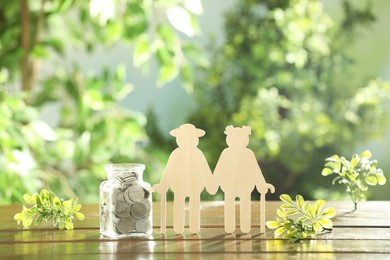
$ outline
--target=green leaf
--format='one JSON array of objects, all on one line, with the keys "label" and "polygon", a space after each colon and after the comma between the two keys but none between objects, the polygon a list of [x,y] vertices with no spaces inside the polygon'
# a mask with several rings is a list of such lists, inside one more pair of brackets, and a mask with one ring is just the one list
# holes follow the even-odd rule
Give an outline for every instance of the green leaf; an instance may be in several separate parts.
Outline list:
[{"label": "green leaf", "polygon": [[83,205],[79,204],[76,203],[73,208],[74,212],[78,212],[82,207],[82,206]]},{"label": "green leaf", "polygon": [[293,215],[300,212],[298,211],[300,210],[294,209],[288,209],[290,210],[285,210],[285,214],[288,215]]},{"label": "green leaf", "polygon": [[137,67],[139,67],[146,63],[149,60],[150,56],[150,44],[148,39],[147,38],[143,38],[138,41],[137,41],[134,52],[133,61],[134,65]]},{"label": "green leaf", "polygon": [[314,230],[318,232],[323,230],[323,228],[319,222],[318,221],[314,221],[313,226]]},{"label": "green leaf", "polygon": [[47,57],[48,53],[44,46],[40,44],[36,44],[33,48],[31,52],[31,54],[34,58],[38,59],[42,59]]},{"label": "green leaf", "polygon": [[336,212],[334,208],[332,207],[330,207],[326,209],[321,213],[321,217],[326,218],[334,218],[332,217],[336,216]]},{"label": "green leaf", "polygon": [[308,210],[310,206],[310,202],[309,201],[305,201],[302,208],[305,212],[306,211]]},{"label": "green leaf", "polygon": [[158,85],[161,86],[172,80],[178,75],[179,71],[177,67],[173,65],[167,64],[161,64],[160,70],[159,73]]},{"label": "green leaf", "polygon": [[337,176],[339,177],[334,178],[332,182],[332,185],[334,185],[337,181],[341,179],[341,176]]},{"label": "green leaf", "polygon": [[281,196],[280,194],[280,199],[284,202],[289,204],[293,204],[293,202],[290,196],[286,194],[282,194]]},{"label": "green leaf", "polygon": [[35,223],[35,225],[37,225],[41,224],[42,220],[43,222],[44,216],[45,215],[40,215],[36,218]]},{"label": "green leaf", "polygon": [[38,195],[40,194],[33,194],[33,200],[35,200],[37,205],[42,205],[42,201],[40,196]]},{"label": "green leaf", "polygon": [[14,215],[14,220],[21,221],[25,218],[25,214],[22,212],[18,213]]},{"label": "green leaf", "polygon": [[186,90],[190,93],[194,92],[193,91],[193,74],[191,69],[189,65],[187,64],[182,65],[182,66],[180,70],[180,76],[183,81],[183,82],[185,85]]},{"label": "green leaf", "polygon": [[315,216],[315,210],[314,205],[310,205],[308,208],[307,212],[310,217],[310,218],[314,218]]},{"label": "green leaf", "polygon": [[336,162],[340,160],[340,157],[336,154],[332,156],[325,159],[325,161],[330,162]]},{"label": "green leaf", "polygon": [[74,226],[72,222],[67,222],[69,221],[65,222],[65,228],[68,230],[73,230],[74,228]]},{"label": "green leaf", "polygon": [[372,176],[368,176],[364,179],[367,184],[372,185],[377,185],[378,181],[376,177],[371,175]]},{"label": "green leaf", "polygon": [[267,220],[266,225],[269,229],[276,229],[280,227],[280,224],[278,222],[274,221],[268,221]]},{"label": "green leaf", "polygon": [[280,227],[276,229],[274,233],[274,236],[277,237],[278,237],[283,234],[286,230],[284,227]]},{"label": "green leaf", "polygon": [[26,217],[22,219],[22,223],[24,228],[29,228],[31,225],[33,221],[33,218],[29,217]]},{"label": "green leaf", "polygon": [[40,191],[40,196],[42,201],[43,200],[49,198],[49,191],[45,189],[43,189]]},{"label": "green leaf", "polygon": [[176,6],[168,8],[167,12],[167,16],[169,21],[173,26],[176,29],[181,32],[185,34],[189,37],[193,37],[195,34],[195,32],[191,21],[191,17],[187,10],[179,6]]},{"label": "green leaf", "polygon": [[353,157],[350,163],[351,163],[351,167],[355,168],[358,163],[360,162],[360,158],[354,157]]},{"label": "green leaf", "polygon": [[379,185],[384,185],[386,182],[386,180],[385,176],[381,175],[376,175],[377,180]]},{"label": "green leaf", "polygon": [[304,201],[303,197],[301,195],[297,195],[296,197],[296,201],[299,208],[301,209],[303,207]]},{"label": "green leaf", "polygon": [[31,194],[27,193],[23,195],[23,199],[29,204],[34,204],[36,203],[35,196],[34,198]]},{"label": "green leaf", "polygon": [[283,210],[277,209],[277,215],[282,218],[285,218],[286,216]]},{"label": "green leaf", "polygon": [[72,200],[65,200],[67,201],[63,201],[62,204],[64,208],[72,208]]},{"label": "green leaf", "polygon": [[361,182],[359,186],[362,192],[363,191],[367,191],[368,189],[368,187],[365,183]]},{"label": "green leaf", "polygon": [[328,218],[319,218],[318,220],[320,223],[322,227],[329,229],[333,228],[333,224],[332,220],[331,220]]},{"label": "green leaf", "polygon": [[321,173],[323,176],[327,176],[333,174],[334,173],[333,169],[329,168],[324,168]]},{"label": "green leaf", "polygon": [[165,24],[160,24],[157,28],[157,33],[160,37],[166,46],[174,46],[175,44],[175,34],[170,26],[169,26]]},{"label": "green leaf", "polygon": [[61,205],[61,201],[56,195],[53,199],[53,203],[59,205]]},{"label": "green leaf", "polygon": [[373,156],[372,155],[371,151],[367,150],[363,151],[359,156],[360,158],[364,158],[369,159]]},{"label": "green leaf", "polygon": [[315,215],[318,215],[321,211],[325,204],[325,201],[323,200],[317,200],[315,203],[314,207],[315,213]]},{"label": "green leaf", "polygon": [[45,40],[41,42],[45,47],[50,47],[54,49],[58,54],[62,55],[64,52],[64,45],[62,40],[54,38],[50,38],[50,39]]},{"label": "green leaf", "polygon": [[289,209],[293,209],[297,208],[293,205],[291,204],[287,204],[285,203],[281,205],[280,208],[283,209],[287,210]]},{"label": "green leaf", "polygon": [[75,217],[76,215],[77,219],[81,221],[85,219],[85,215],[79,212],[75,212]]},{"label": "green leaf", "polygon": [[128,3],[127,8],[128,15],[125,17],[123,25],[124,25],[123,34],[123,35],[126,39],[131,41],[143,34],[147,29],[148,27],[148,23],[145,11],[138,3]]}]

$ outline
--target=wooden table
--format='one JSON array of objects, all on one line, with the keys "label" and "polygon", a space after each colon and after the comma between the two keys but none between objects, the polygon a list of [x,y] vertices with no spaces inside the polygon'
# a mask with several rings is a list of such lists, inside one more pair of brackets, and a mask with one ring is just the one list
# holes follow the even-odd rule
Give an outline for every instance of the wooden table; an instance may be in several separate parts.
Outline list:
[{"label": "wooden table", "polygon": [[[155,202],[153,206],[154,216],[154,231],[151,237],[114,240],[100,237],[99,230],[98,205],[94,204],[83,205],[82,212],[86,214],[86,221],[75,221],[75,230],[69,231],[60,231],[47,224],[27,230],[19,229],[13,219],[14,214],[21,210],[21,205],[5,206],[0,206],[0,259],[88,259],[180,259],[185,258],[238,259],[264,258],[279,259],[297,258],[312,259],[390,259],[390,201],[382,202],[360,202],[358,212],[348,213],[353,207],[352,203],[346,202],[332,202],[325,205],[335,207],[338,215],[334,220],[334,228],[333,232],[321,235],[315,239],[292,243],[282,239],[273,239],[273,230],[267,229],[266,234],[260,234],[259,221],[259,202],[253,202],[252,209],[252,230],[250,234],[241,234],[237,228],[236,234],[225,234],[223,224],[223,202],[203,202],[201,214],[202,218],[202,228],[200,234],[196,235],[190,234],[188,229],[184,235],[177,235],[172,232],[172,204],[168,202],[167,219],[168,223],[167,236],[162,236],[159,232],[160,203]],[[273,220],[276,216],[276,210],[281,203],[276,201],[267,202],[267,209],[266,220]],[[240,208],[236,206],[237,213]]]}]

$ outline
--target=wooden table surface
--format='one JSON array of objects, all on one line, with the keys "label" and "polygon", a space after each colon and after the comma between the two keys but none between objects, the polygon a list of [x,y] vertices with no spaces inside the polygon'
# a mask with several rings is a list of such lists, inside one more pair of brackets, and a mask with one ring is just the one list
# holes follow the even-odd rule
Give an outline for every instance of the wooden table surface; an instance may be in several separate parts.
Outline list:
[{"label": "wooden table surface", "polygon": [[[26,230],[17,227],[16,223],[13,219],[13,215],[21,210],[21,205],[0,206],[0,259],[141,259],[201,259],[252,259],[259,258],[282,259],[298,258],[309,259],[390,259],[390,201],[361,202],[356,212],[349,212],[354,206],[349,202],[327,202],[325,206],[334,206],[338,214],[334,219],[334,230],[330,233],[320,235],[315,239],[291,243],[282,239],[274,239],[272,230],[267,229],[266,234],[260,234],[259,219],[259,202],[252,202],[252,230],[250,234],[241,234],[238,228],[235,234],[226,234],[223,225],[223,202],[203,202],[201,211],[202,225],[200,234],[194,235],[187,230],[183,235],[175,235],[172,229],[172,204],[168,202],[167,219],[167,236],[162,236],[159,232],[159,222],[160,210],[158,201],[153,203],[154,229],[152,236],[145,238],[132,238],[116,240],[101,237],[99,233],[99,221],[98,204],[85,204],[81,211],[86,214],[86,219],[82,221],[75,221],[75,230],[69,231],[60,231],[52,227],[49,223]],[[274,220],[276,216],[276,210],[282,202],[271,201],[267,203],[266,220]],[[239,205],[236,209],[238,218]]]}]

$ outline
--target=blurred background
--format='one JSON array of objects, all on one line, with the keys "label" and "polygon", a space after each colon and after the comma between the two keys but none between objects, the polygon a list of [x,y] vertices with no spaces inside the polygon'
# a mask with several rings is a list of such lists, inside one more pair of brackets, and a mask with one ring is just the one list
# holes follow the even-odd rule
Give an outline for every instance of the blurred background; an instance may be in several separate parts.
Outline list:
[{"label": "blurred background", "polygon": [[[85,1],[63,0],[20,0],[0,2],[0,204],[22,203],[24,192],[36,192],[45,187],[64,197],[78,197],[81,202],[97,202],[99,185],[106,177],[103,166],[110,163],[139,162],[146,164],[144,179],[152,184],[158,183],[170,153],[177,145],[168,132],[184,123],[189,122],[206,131],[199,144],[213,169],[221,152],[226,146],[224,130],[227,125],[247,125],[253,128],[249,146],[255,153],[267,181],[276,187],[276,193],[267,198],[276,199],[281,193],[300,194],[309,199],[348,200],[344,187],[331,186],[332,179],[321,175],[324,159],[336,153],[348,158],[369,148],[388,178],[390,163],[387,159],[389,151],[390,43],[389,22],[390,2],[379,0],[364,1],[273,0],[168,0],[164,1],[142,0],[93,0]],[[373,200],[390,200],[390,190],[385,186],[370,187],[367,198]],[[211,197],[205,192],[202,199],[223,199],[223,193]]]}]

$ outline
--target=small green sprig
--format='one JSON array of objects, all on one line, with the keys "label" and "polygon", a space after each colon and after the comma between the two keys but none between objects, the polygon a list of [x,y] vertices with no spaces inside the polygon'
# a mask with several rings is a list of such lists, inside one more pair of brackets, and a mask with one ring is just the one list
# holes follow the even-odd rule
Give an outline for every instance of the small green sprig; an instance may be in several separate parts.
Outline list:
[{"label": "small green sprig", "polygon": [[22,223],[24,228],[29,228],[31,224],[35,221],[35,225],[39,225],[43,220],[48,221],[53,219],[53,226],[57,226],[61,230],[68,229],[66,230],[71,230],[74,228],[73,221],[74,215],[80,220],[84,220],[85,216],[79,211],[81,208],[81,204],[79,204],[77,199],[64,200],[59,198],[52,192],[45,189],[41,189],[40,193],[29,194],[29,193],[24,194],[23,198],[28,204],[32,204],[31,208],[27,208],[24,204],[22,212],[15,214],[14,219],[17,221],[18,225]]},{"label": "small green sprig", "polygon": [[274,237],[282,237],[292,242],[295,242],[301,239],[310,238],[314,238],[319,232],[332,230],[333,226],[332,218],[337,214],[333,207],[329,207],[324,210],[325,200],[318,200],[313,204],[307,201],[300,195],[296,195],[296,205],[293,201],[290,196],[286,194],[281,194],[280,199],[284,202],[277,211],[278,216],[276,221],[267,221],[266,226],[271,229],[276,229],[274,233]]},{"label": "small green sprig", "polygon": [[368,186],[383,185],[386,183],[386,179],[381,168],[377,168],[377,160],[370,160],[372,154],[368,149],[359,155],[354,153],[350,162],[345,157],[341,157],[336,154],[330,157],[326,158],[324,167],[322,171],[322,176],[327,176],[333,174],[337,174],[338,176],[334,178],[332,184],[339,183],[347,186],[346,190],[349,194],[354,205],[354,210],[356,210],[358,202],[363,201],[366,199],[364,192],[368,190]]}]

